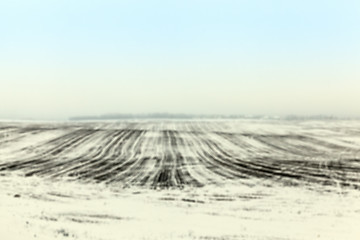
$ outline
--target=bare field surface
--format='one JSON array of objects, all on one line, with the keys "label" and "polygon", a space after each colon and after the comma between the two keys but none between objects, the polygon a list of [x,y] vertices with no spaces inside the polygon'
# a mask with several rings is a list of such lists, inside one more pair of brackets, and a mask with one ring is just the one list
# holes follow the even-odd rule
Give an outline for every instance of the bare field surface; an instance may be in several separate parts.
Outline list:
[{"label": "bare field surface", "polygon": [[197,239],[360,239],[360,207],[360,121],[281,121],[271,120],[193,121],[145,121],[44,123],[34,122],[0,122],[0,235],[12,239]]}]

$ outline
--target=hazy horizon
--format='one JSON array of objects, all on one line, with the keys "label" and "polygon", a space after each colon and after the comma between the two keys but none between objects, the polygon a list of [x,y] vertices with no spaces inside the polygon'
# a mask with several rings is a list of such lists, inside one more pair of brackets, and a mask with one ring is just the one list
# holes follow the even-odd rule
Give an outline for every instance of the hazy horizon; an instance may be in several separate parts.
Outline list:
[{"label": "hazy horizon", "polygon": [[310,115],[290,114],[273,115],[269,114],[219,114],[215,113],[203,114],[200,113],[196,114],[181,113],[163,112],[162,113],[156,112],[148,113],[114,113],[86,115],[77,115],[69,116],[61,118],[53,118],[49,117],[37,118],[22,116],[0,116],[0,121],[83,121],[91,120],[99,121],[106,120],[111,120],[150,119],[180,119],[178,120],[185,119],[252,119],[287,120],[360,120],[360,116],[350,115],[336,115],[314,114]]},{"label": "hazy horizon", "polygon": [[323,115],[360,117],[360,110],[356,105],[360,100],[360,27],[360,2],[352,0],[308,1],[257,0],[253,1],[206,1],[200,0],[188,1],[118,1],[106,0],[84,1],[6,0],[0,2],[0,25],[2,32],[0,43],[0,119],[67,119],[74,116],[97,115],[112,113],[144,114],[158,112],[191,114],[298,115]]}]

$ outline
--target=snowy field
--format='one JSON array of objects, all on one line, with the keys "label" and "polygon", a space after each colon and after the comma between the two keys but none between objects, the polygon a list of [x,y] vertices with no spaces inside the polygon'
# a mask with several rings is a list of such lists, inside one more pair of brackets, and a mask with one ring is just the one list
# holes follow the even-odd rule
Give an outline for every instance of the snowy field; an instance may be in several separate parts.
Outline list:
[{"label": "snowy field", "polygon": [[275,239],[360,239],[360,142],[360,121],[291,121],[269,120],[143,121],[101,122],[0,122],[0,235],[2,239],[92,239],[96,240],[119,239]]}]

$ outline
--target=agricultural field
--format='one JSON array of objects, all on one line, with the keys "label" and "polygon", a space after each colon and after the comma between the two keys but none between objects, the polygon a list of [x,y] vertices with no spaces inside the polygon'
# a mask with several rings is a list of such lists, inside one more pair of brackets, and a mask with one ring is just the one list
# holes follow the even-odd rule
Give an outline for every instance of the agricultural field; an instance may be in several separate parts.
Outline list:
[{"label": "agricultural field", "polygon": [[211,239],[360,239],[360,207],[360,121],[349,121],[216,120],[133,120],[135,121],[69,122],[0,122],[0,235],[10,239]]}]

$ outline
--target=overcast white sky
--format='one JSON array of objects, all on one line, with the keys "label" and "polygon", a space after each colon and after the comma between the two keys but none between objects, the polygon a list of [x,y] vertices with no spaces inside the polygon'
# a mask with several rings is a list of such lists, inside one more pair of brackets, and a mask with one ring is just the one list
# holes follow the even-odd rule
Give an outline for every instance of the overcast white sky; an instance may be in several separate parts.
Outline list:
[{"label": "overcast white sky", "polygon": [[350,116],[360,116],[360,53],[360,2],[349,0],[316,1],[242,0],[122,1],[101,0],[97,1],[3,0],[0,4],[0,118],[66,119],[71,116],[111,113],[145,113],[154,112],[218,114],[269,114],[273,115],[292,114],[330,114]]}]

